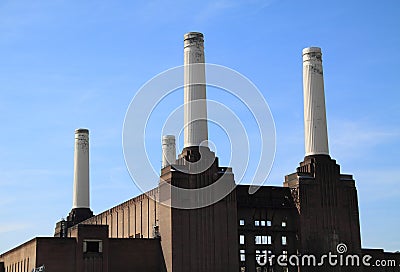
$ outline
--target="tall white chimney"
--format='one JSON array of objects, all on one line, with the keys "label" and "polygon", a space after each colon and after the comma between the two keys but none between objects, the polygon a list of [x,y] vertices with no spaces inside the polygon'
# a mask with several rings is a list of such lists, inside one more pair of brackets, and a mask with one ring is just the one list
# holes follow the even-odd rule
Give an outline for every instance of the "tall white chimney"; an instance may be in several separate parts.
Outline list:
[{"label": "tall white chimney", "polygon": [[170,165],[171,164],[175,163],[176,159],[176,151],[175,136],[173,135],[164,135],[162,138],[162,168],[163,168]]},{"label": "tall white chimney", "polygon": [[74,160],[74,175],[73,198],[73,209],[80,208],[90,208],[89,191],[89,129],[75,129],[75,137]]},{"label": "tall white chimney", "polygon": [[326,111],[325,105],[324,84],[323,78],[322,57],[321,49],[317,47],[309,47],[302,50],[303,61],[303,79],[304,101],[304,113],[305,135],[305,148],[306,156],[322,154],[325,155],[329,155],[327,130]]},{"label": "tall white chimney", "polygon": [[204,46],[203,34],[196,32],[190,32],[184,35],[184,148],[194,146],[199,146],[203,142],[203,146],[207,146],[208,136],[207,115],[206,94],[206,90]]}]

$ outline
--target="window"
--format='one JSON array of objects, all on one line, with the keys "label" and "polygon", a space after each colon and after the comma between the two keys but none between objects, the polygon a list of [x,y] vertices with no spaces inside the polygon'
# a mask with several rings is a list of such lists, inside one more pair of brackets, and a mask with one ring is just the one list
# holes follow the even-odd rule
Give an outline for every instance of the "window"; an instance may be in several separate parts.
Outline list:
[{"label": "window", "polygon": [[272,240],[271,242],[272,239],[271,236],[262,236],[262,244],[271,244]]},{"label": "window", "polygon": [[245,260],[245,251],[246,250],[242,249],[240,251],[240,261],[244,262]]},{"label": "window", "polygon": [[265,222],[266,224],[265,220],[261,220],[263,221],[260,221],[260,225],[263,226],[265,226]]},{"label": "window", "polygon": [[240,267],[240,272],[245,272],[246,271],[246,267]]},{"label": "window", "polygon": [[269,220],[267,220],[267,225],[268,227],[272,226],[272,222]]},{"label": "window", "polygon": [[101,253],[102,251],[102,241],[100,240],[84,240],[83,243],[83,252],[86,253]]},{"label": "window", "polygon": [[239,238],[239,243],[242,245],[246,244],[245,243],[245,236],[244,235],[240,235]]},{"label": "window", "polygon": [[287,245],[287,237],[286,236],[282,236],[282,245]]},{"label": "window", "polygon": [[269,235],[265,235],[261,236],[257,235],[256,237],[255,235],[255,244],[268,244],[268,245],[272,244],[272,237]]},{"label": "window", "polygon": [[245,221],[246,220],[243,219],[239,220],[239,224],[240,226],[244,226],[245,225]]},{"label": "window", "polygon": [[257,220],[255,220],[254,223],[255,226],[259,226],[260,224],[261,223]]},{"label": "window", "polygon": [[286,221],[282,221],[282,227],[286,227],[287,224]]},{"label": "window", "polygon": [[99,242],[89,241],[87,243],[86,252],[91,252],[96,253],[100,252],[99,249]]}]

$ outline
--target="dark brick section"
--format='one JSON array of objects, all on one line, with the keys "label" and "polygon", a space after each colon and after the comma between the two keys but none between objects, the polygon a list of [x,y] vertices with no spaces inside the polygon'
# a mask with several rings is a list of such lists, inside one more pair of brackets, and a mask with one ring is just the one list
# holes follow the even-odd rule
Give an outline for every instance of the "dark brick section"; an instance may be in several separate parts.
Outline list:
[{"label": "dark brick section", "polygon": [[44,238],[38,238],[36,245],[36,268],[44,264],[47,271],[71,272],[75,272],[76,263],[75,259],[76,245],[76,239],[71,238],[61,239],[55,239],[51,237]]},{"label": "dark brick section", "polygon": [[[137,272],[146,271],[166,271],[160,243],[158,239],[133,239],[113,238],[109,240],[109,263],[110,271],[139,271]],[[133,243],[132,240],[136,240]]]},{"label": "dark brick section", "polygon": [[[108,228],[107,226],[95,225],[87,225],[81,224],[74,228],[69,229],[69,237],[75,237],[77,246],[75,251],[76,271],[82,271],[93,272],[97,271],[102,272],[113,271],[109,269],[108,261],[109,263],[109,249]],[[99,248],[99,252],[93,252],[85,251],[84,244],[85,241],[101,241],[101,251]]]},{"label": "dark brick section", "polygon": [[[208,271],[222,272],[238,271],[238,247],[237,224],[236,193],[234,190],[216,203],[206,207],[194,209],[181,209],[165,207],[160,207],[160,227],[161,241],[168,271],[181,272],[191,271],[196,272]],[[218,181],[233,189],[234,185],[233,175],[230,169],[219,167],[217,157],[207,148],[192,147],[184,149],[178,160],[176,165],[162,170],[161,180],[178,188],[195,189],[206,187]],[[160,192],[160,199],[165,194],[170,197],[173,205],[193,201],[195,199],[183,199],[179,191],[165,192],[161,187]],[[211,161],[211,166],[203,172],[196,174],[187,174],[191,170],[186,162],[198,162],[201,156],[204,164],[193,170],[196,171]],[[203,194],[199,193],[196,199],[211,199],[213,192],[208,191]],[[177,171],[186,166],[186,171]]]},{"label": "dark brick section", "polygon": [[[166,271],[163,262],[161,247],[159,239],[116,239],[108,238],[108,226],[100,225],[80,225],[68,232],[69,238],[52,237],[40,238],[36,238],[12,250],[0,255],[0,272],[2,263],[6,272],[30,272],[35,268],[45,266],[46,271],[69,272],[125,272],[144,271],[155,272]],[[91,247],[87,245],[90,243],[97,245],[96,247]]]},{"label": "dark brick section", "polygon": [[[337,244],[344,243],[347,247],[347,252],[361,255],[361,244],[358,205],[357,193],[354,180],[351,175],[344,175],[340,173],[340,166],[327,155],[316,155],[306,157],[297,169],[296,173],[285,177],[285,181],[284,186],[290,188],[299,213],[299,237],[300,239],[299,250],[301,254],[313,254],[318,257],[329,252],[337,253]],[[346,268],[342,268],[327,266],[320,268],[303,268],[302,271],[318,271],[323,268],[326,271],[359,271],[357,267]]]},{"label": "dark brick section", "polygon": [[[261,187],[253,194],[249,194],[249,190],[250,186],[240,185],[236,187],[238,219],[236,223],[238,227],[238,235],[243,235],[244,243],[239,244],[239,252],[244,249],[245,259],[240,261],[240,268],[244,268],[247,271],[257,271],[256,269],[263,271],[261,268],[267,268],[274,271],[285,271],[283,267],[279,266],[273,258],[263,267],[256,262],[257,249],[261,254],[265,249],[270,257],[272,255],[278,256],[284,253],[292,255],[297,253],[298,243],[297,237],[298,227],[298,214],[289,188],[268,186]],[[255,236],[267,237],[265,241],[258,241]],[[297,268],[289,267],[289,271],[297,271]],[[282,243],[283,236],[286,242]]]}]

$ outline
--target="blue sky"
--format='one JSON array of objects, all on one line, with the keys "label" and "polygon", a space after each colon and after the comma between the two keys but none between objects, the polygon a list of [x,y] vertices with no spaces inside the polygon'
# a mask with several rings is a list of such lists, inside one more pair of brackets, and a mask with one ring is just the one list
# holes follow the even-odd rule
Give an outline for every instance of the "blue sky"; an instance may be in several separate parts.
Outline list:
[{"label": "blue sky", "polygon": [[[72,205],[73,155],[73,134],[76,127],[90,128],[91,154],[91,202],[93,212],[98,213],[140,193],[127,172],[122,151],[122,127],[126,110],[137,90],[147,81],[160,72],[183,63],[183,34],[189,31],[199,31],[205,34],[206,61],[235,69],[250,79],[261,91],[269,105],[275,121],[277,137],[276,159],[267,184],[281,185],[285,175],[293,172],[304,157],[301,49],[310,46],[320,46],[323,52],[329,143],[332,157],[342,166],[342,172],[354,174],[358,190],[363,247],[384,248],[391,251],[400,250],[399,218],[400,190],[400,164],[398,159],[400,152],[400,106],[400,84],[398,63],[400,63],[400,4],[396,1],[292,1],[288,0],[256,1],[203,1],[194,3],[157,1],[51,1],[0,1],[0,122],[2,126],[0,137],[0,253],[36,236],[52,236],[56,221],[67,215]],[[153,158],[159,158],[160,143],[158,134],[154,134]],[[218,151],[222,164],[227,163],[226,156]],[[210,138],[218,142],[218,137],[211,133]]]}]

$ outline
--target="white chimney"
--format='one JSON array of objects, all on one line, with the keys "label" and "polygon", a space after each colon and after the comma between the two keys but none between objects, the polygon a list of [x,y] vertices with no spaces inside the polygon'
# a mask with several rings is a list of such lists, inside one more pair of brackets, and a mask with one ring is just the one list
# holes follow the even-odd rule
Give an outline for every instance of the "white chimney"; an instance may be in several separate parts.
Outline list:
[{"label": "white chimney", "polygon": [[199,146],[203,142],[203,146],[207,146],[208,136],[207,116],[205,71],[204,44],[203,34],[196,32],[190,32],[184,35],[184,148],[194,146]]},{"label": "white chimney", "polygon": [[302,50],[303,62],[303,79],[304,101],[304,113],[305,135],[305,148],[306,156],[322,154],[329,155],[327,130],[326,111],[325,104],[324,87],[321,49],[317,47],[309,47]]},{"label": "white chimney", "polygon": [[176,159],[176,151],[175,136],[173,135],[166,135],[162,137],[162,168],[163,168],[170,165],[175,163]]},{"label": "white chimney", "polygon": [[73,209],[80,208],[90,208],[89,191],[89,129],[75,129],[75,137],[74,160],[74,175],[73,198]]}]

